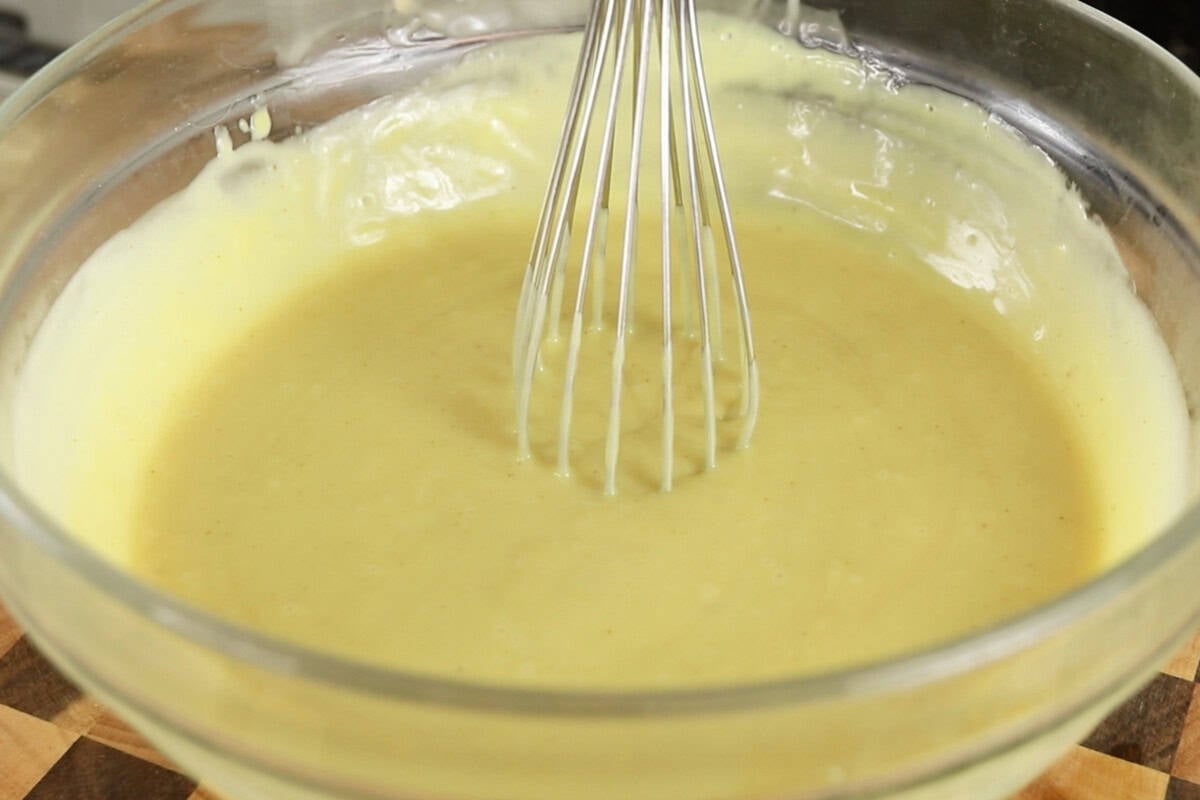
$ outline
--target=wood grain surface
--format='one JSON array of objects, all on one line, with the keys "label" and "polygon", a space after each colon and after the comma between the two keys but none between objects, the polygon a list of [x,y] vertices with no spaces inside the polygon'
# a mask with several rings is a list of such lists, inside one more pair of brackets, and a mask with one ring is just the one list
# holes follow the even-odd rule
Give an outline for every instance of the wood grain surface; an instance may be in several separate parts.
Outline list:
[{"label": "wood grain surface", "polygon": [[[220,800],[180,772],[119,718],[69,684],[30,644],[0,607],[0,800]],[[1165,667],[1158,677],[1099,726],[1093,734],[1014,800],[1200,800],[1200,635]]]}]

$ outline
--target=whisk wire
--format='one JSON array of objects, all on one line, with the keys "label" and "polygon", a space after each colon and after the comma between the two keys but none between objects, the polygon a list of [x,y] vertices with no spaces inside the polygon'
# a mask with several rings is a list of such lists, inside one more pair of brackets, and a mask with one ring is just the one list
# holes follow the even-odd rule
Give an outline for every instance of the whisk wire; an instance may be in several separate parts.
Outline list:
[{"label": "whisk wire", "polygon": [[690,0],[679,0],[682,10],[684,35],[690,40],[690,49],[694,59],[692,64],[702,127],[715,189],[715,196],[730,264],[730,272],[739,323],[741,382],[739,412],[743,419],[737,447],[744,448],[748,446],[756,425],[759,408],[759,373],[752,332],[751,317],[742,267],[715,130],[703,60],[695,4]]},{"label": "whisk wire", "polygon": [[[661,491],[670,491],[673,487],[674,459],[674,404],[672,290],[672,276],[674,268],[672,257],[673,240],[671,227],[680,192],[671,105],[672,89],[669,69],[660,68],[660,195],[662,232],[661,239],[662,331],[663,341],[661,370],[663,390],[662,405],[661,466]],[[659,19],[659,46],[660,62],[665,67],[672,55],[672,2],[663,2]]]},{"label": "whisk wire", "polygon": [[[598,170],[604,177],[596,182],[585,234],[581,271],[573,314],[564,376],[558,447],[557,472],[565,477],[570,475],[569,448],[575,389],[582,340],[584,307],[589,287],[593,280],[597,284],[593,291],[593,301],[602,303],[602,289],[606,235],[608,223],[608,196],[611,189],[611,172],[622,83],[620,77],[623,73],[627,56],[628,31],[632,23],[634,7],[632,3],[626,3],[619,23],[620,27],[614,60],[614,75],[610,89],[602,135]],[[594,324],[599,327],[602,317],[600,308],[596,308]]]},{"label": "whisk wire", "polygon": [[[580,177],[588,132],[602,75],[602,58],[613,31],[614,2],[595,2],[585,30],[585,41],[580,53],[559,145],[539,220],[519,302],[513,352],[519,458],[526,459],[532,454],[527,430],[532,388],[546,315],[546,303],[534,301],[546,297],[549,283],[560,266],[565,267],[565,256],[568,251],[569,224]],[[547,262],[555,269],[545,269]]]},{"label": "whisk wire", "polygon": [[[716,466],[716,405],[714,381],[714,331],[720,328],[720,320],[714,309],[720,298],[709,296],[716,293],[717,285],[715,265],[709,257],[710,251],[706,244],[702,181],[697,152],[693,98],[693,59],[689,59],[687,43],[681,35],[677,53],[681,94],[686,170],[686,185],[690,198],[692,244],[696,274],[701,350],[701,384],[704,412],[705,449],[704,462],[707,469]],[[686,16],[680,8],[680,26],[686,25]],[[680,6],[688,5],[680,0]]]},{"label": "whisk wire", "polygon": [[631,150],[635,156],[630,158],[628,174],[624,237],[620,270],[617,324],[612,361],[610,409],[605,447],[605,471],[604,490],[607,495],[616,492],[616,471],[620,445],[620,416],[625,364],[629,336],[632,332],[633,318],[633,269],[636,259],[638,232],[638,193],[641,168],[636,154],[640,154],[644,131],[646,99],[646,77],[649,66],[650,42],[654,4],[647,0],[641,0],[640,24],[637,33],[635,87]]},{"label": "whisk wire", "polygon": [[519,455],[530,457],[529,424],[532,388],[544,341],[558,341],[568,276],[571,237],[589,137],[605,74],[609,79],[598,154],[567,341],[557,447],[557,472],[569,476],[574,402],[589,299],[592,329],[604,326],[607,241],[618,124],[623,88],[632,85],[629,153],[611,361],[608,416],[604,442],[604,492],[615,493],[621,442],[621,410],[630,337],[634,334],[635,276],[638,249],[639,195],[653,50],[658,52],[661,332],[661,488],[668,492],[673,487],[676,443],[674,337],[677,297],[681,302],[683,335],[698,339],[703,403],[705,468],[716,466],[718,412],[714,365],[723,358],[720,280],[709,193],[714,194],[730,268],[738,326],[741,387],[739,407],[744,420],[738,446],[747,445],[758,409],[758,376],[743,278],[707,94],[694,0],[594,0],[588,21],[562,134],[523,283],[513,341]]}]

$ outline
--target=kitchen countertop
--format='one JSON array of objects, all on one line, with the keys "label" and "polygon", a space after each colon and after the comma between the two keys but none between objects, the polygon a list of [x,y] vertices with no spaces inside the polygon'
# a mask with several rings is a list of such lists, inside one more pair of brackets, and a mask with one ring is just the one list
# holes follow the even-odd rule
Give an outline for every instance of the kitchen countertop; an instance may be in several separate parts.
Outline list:
[{"label": "kitchen countertop", "polygon": [[[112,713],[71,685],[35,650],[0,607],[0,800],[218,800],[174,767]],[[1110,716],[1083,744],[1074,748],[1057,765],[1013,800],[1200,800],[1200,639],[1198,635],[1145,689]]]}]

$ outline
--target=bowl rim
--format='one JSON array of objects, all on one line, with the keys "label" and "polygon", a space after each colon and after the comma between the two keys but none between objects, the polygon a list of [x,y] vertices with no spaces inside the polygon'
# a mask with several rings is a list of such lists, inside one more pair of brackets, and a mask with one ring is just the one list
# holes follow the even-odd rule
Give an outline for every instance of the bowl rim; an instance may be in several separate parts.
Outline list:
[{"label": "bowl rim", "polygon": [[[656,716],[726,712],[893,692],[936,683],[1004,659],[1047,639],[1119,597],[1128,588],[1141,583],[1178,554],[1200,542],[1200,503],[1192,503],[1172,524],[1129,558],[1068,592],[1019,615],[926,649],[854,667],[800,676],[681,689],[590,690],[479,682],[378,666],[296,644],[229,621],[172,596],[121,569],[71,536],[19,488],[13,475],[0,468],[0,520],[35,547],[67,567],[100,592],[140,616],[192,642],[265,671],[401,701],[462,708],[539,715],[595,717]],[[0,141],[9,126],[86,62],[152,19],[192,5],[196,0],[151,0],[115,19],[75,45],[28,80],[0,105]],[[1143,34],[1078,0],[1042,0],[1132,43],[1168,70],[1200,101],[1200,77]]]}]

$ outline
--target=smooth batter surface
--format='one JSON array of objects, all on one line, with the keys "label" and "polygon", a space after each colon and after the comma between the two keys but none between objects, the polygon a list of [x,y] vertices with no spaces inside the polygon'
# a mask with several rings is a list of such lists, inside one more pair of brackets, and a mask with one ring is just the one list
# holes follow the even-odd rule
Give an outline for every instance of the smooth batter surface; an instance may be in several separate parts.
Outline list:
[{"label": "smooth batter surface", "polygon": [[[509,349],[514,308],[576,39],[514,43],[482,52],[418,92],[372,105],[282,145],[259,141],[222,156],[186,191],[101,249],[70,286],[45,327],[25,372],[19,457],[29,487],[71,528],[128,568],[199,606],[289,640],[398,668],[504,683],[604,687],[697,685],[799,674],[894,656],[993,624],[1073,586],[1132,551],[1174,512],[1183,492],[1183,404],[1162,343],[1128,287],[1112,244],[1046,159],[969,103],[914,86],[896,91],[849,59],[801,49],[769,32],[711,19],[707,49],[762,365],[763,410],[751,450],[723,454],[717,471],[698,475],[695,442],[683,438],[676,491],[657,493],[657,335],[635,336],[619,497],[602,497],[597,476],[608,364],[605,332],[589,339],[575,479],[557,478],[543,460],[517,464],[512,432]],[[552,346],[534,420],[546,456],[558,407]],[[649,323],[658,297],[651,282],[639,294]],[[698,435],[692,404],[676,425]],[[683,347],[677,370],[687,376],[695,355]],[[680,396],[699,397],[682,377]]]}]

